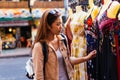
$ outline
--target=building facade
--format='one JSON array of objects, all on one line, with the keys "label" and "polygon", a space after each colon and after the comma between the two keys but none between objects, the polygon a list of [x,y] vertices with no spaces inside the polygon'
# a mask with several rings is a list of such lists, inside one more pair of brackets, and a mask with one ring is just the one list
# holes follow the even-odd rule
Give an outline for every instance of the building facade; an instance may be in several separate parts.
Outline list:
[{"label": "building facade", "polygon": [[0,36],[2,39],[2,47],[6,49],[11,48],[22,47],[26,47],[26,46],[30,47],[26,44],[30,43],[27,41],[30,41],[32,37],[32,33],[33,29],[32,26],[37,26],[39,25],[39,21],[42,14],[46,9],[57,8],[63,9],[64,8],[64,4],[63,0],[36,0],[33,6],[30,6],[29,1],[30,0],[0,0]]}]

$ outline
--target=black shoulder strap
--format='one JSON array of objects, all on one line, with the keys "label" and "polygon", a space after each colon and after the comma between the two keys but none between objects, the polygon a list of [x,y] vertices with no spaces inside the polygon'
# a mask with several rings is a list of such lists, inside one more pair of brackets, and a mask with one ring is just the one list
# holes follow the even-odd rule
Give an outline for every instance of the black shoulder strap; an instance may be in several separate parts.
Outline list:
[{"label": "black shoulder strap", "polygon": [[[44,63],[43,68],[44,76],[45,74],[45,65],[48,59],[48,46],[46,42],[42,42],[41,44],[42,46],[42,50],[44,58]],[[45,78],[45,76],[43,77]]]},{"label": "black shoulder strap", "polygon": [[47,46],[46,42],[42,42],[41,45],[42,43],[42,50],[44,58],[44,63],[46,63],[48,58],[48,44]]},{"label": "black shoulder strap", "polygon": [[[41,42],[43,55],[44,57],[44,66],[47,61],[48,59],[48,44],[47,46],[46,42]],[[63,41],[66,47],[67,47],[67,42],[65,34],[61,33],[61,36],[64,37]]]},{"label": "black shoulder strap", "polygon": [[63,38],[64,37],[63,41],[66,47],[67,47],[67,42],[66,38],[68,37],[64,36],[66,35],[62,33],[60,34]]},{"label": "black shoulder strap", "polygon": [[61,33],[60,35],[65,39],[61,40],[63,41],[67,49],[67,52],[69,56],[70,54],[70,50],[68,49],[70,49],[68,45],[67,38],[65,34]]}]

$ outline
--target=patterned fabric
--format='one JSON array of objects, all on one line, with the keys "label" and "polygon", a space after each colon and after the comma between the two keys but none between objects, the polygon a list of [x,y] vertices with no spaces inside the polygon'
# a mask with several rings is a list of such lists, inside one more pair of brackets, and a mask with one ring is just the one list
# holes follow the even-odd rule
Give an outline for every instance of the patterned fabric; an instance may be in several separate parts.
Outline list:
[{"label": "patterned fabric", "polygon": [[[74,14],[74,18],[72,20],[70,24],[71,28],[71,33],[72,31],[73,38],[71,46],[71,55],[75,57],[82,57],[86,55],[86,41],[84,29],[83,20],[81,19],[84,19],[84,16],[82,13],[83,16],[79,16],[81,15],[81,13],[77,13],[79,14]],[[79,64],[74,66],[75,74],[74,72],[73,79],[71,80],[87,80],[86,75],[87,74],[86,71],[86,63],[81,63]]]},{"label": "patterned fabric", "polygon": [[117,49],[115,38],[115,32],[116,32],[115,28],[120,27],[116,25],[120,24],[117,18],[113,19],[107,17],[107,11],[112,3],[111,3],[108,8],[100,17],[97,21],[99,30],[99,54],[97,54],[97,70],[98,68],[97,75],[100,77],[97,77],[97,80],[118,80],[118,76],[117,73],[118,75],[117,70],[118,72],[117,67],[117,58],[116,54],[118,54],[116,50]]},{"label": "patterned fabric", "polygon": [[116,51],[117,55],[116,53],[117,57],[117,61],[118,71],[118,80],[120,80],[120,24],[119,22],[118,27],[115,28],[115,37],[116,47]]},{"label": "patterned fabric", "polygon": [[[88,54],[93,50],[95,49],[96,51],[97,49],[96,50],[97,46],[97,42],[96,29],[94,25],[93,26],[93,21],[91,15],[91,14],[87,17],[86,18],[84,22],[85,22],[85,30],[87,45],[87,54]],[[95,58],[91,59],[91,60],[87,62],[87,67],[88,79],[91,80],[95,80],[96,78],[96,58]]]}]

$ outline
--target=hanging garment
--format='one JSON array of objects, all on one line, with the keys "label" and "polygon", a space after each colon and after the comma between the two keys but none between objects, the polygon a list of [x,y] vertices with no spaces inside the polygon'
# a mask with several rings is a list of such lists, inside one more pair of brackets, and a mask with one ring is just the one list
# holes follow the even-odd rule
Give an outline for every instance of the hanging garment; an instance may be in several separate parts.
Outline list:
[{"label": "hanging garment", "polygon": [[[73,37],[71,47],[71,56],[78,57],[82,57],[86,55],[86,40],[84,30],[84,25],[81,24],[84,22],[81,22],[81,19],[84,17],[79,15],[81,15],[81,13],[77,13],[79,14],[75,14],[75,15],[71,21],[70,26]],[[87,66],[86,68],[86,63],[81,63],[74,66],[74,68],[75,72],[73,76],[73,79],[71,80],[87,80],[86,76],[87,72],[86,73]]]},{"label": "hanging garment", "polygon": [[[85,32],[87,44],[87,54],[88,54],[93,50],[98,50],[96,49],[97,47],[97,40],[96,29],[93,23],[93,21],[91,15],[91,14],[85,19],[84,24],[85,22]],[[95,80],[96,78],[96,58],[94,58],[88,61],[87,62],[87,68],[88,80]]]},{"label": "hanging garment", "polygon": [[115,37],[116,47],[116,51],[117,55],[116,53],[117,57],[117,65],[118,69],[117,67],[118,71],[118,80],[120,80],[120,22],[117,27],[115,29]]},{"label": "hanging garment", "polygon": [[70,27],[70,23],[71,21],[70,17],[69,17],[65,24],[65,33],[68,40],[68,43],[70,52],[71,54],[71,45],[73,37]]},{"label": "hanging garment", "polygon": [[96,80],[118,80],[117,65],[117,58],[116,54],[119,54],[116,52],[116,48],[115,35],[115,29],[119,23],[118,19],[117,18],[113,19],[107,17],[107,11],[112,3],[111,3],[108,8],[100,17],[97,21],[99,30],[99,54],[97,56],[97,75],[100,76],[96,78],[99,78]]}]

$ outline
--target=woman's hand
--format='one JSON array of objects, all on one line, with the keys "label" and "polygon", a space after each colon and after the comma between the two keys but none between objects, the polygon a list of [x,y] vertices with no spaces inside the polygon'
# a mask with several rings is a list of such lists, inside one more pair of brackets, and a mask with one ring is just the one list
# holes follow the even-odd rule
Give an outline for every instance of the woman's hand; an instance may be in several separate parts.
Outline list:
[{"label": "woman's hand", "polygon": [[95,57],[96,57],[96,52],[98,51],[94,50],[92,51],[86,56],[87,60],[89,60]]},{"label": "woman's hand", "polygon": [[77,57],[70,57],[70,61],[72,65],[80,64],[81,63],[89,60],[95,57],[96,56],[96,52],[98,51],[94,50],[90,52],[87,56],[81,57],[75,58]]}]

